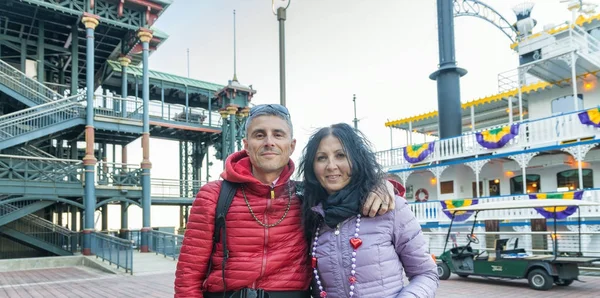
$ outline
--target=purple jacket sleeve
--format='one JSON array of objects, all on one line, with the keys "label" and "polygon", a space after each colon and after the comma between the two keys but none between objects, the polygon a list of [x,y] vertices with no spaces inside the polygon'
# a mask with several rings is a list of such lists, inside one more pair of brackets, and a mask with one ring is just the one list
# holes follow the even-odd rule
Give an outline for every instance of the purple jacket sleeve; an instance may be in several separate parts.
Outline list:
[{"label": "purple jacket sleeve", "polygon": [[439,277],[437,273],[437,266],[428,252],[425,239],[418,222],[405,199],[400,197],[396,197],[396,207],[394,217],[394,229],[393,234],[394,246],[410,282],[400,293],[397,297],[400,298],[409,297],[424,298],[435,297],[435,293],[439,285]]}]

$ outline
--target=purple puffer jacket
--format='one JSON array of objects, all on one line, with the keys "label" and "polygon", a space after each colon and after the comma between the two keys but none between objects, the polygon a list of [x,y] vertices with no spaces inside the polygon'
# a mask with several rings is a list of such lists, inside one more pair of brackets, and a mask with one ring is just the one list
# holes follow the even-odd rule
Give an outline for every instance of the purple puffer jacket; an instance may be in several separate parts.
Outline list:
[{"label": "purple puffer jacket", "polygon": [[[359,236],[363,244],[357,249],[356,262],[356,280],[353,298],[375,297],[379,298],[394,297],[412,297],[421,298],[434,297],[439,284],[436,264],[426,249],[426,243],[419,224],[404,198],[396,197],[396,209],[383,215],[372,218],[368,217],[361,217]],[[323,223],[320,229],[316,252],[318,273],[324,290],[327,294],[327,298],[349,297],[350,287],[349,279],[352,264],[351,260],[353,250],[350,244],[349,239],[354,237],[356,221],[356,216],[343,222],[340,227],[340,233],[336,236],[333,230]],[[320,297],[318,288],[313,274],[313,297]],[[312,209],[324,216],[322,206],[318,205]],[[404,272],[411,282],[407,285],[403,284]]]}]

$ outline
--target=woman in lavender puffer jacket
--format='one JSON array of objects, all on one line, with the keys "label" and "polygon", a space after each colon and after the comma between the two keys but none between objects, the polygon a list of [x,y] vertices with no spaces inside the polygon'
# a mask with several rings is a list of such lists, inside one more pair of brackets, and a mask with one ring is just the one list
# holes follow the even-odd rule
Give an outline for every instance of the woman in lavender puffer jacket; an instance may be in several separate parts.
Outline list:
[{"label": "woman in lavender puffer jacket", "polygon": [[[420,226],[405,199],[397,196],[395,210],[376,217],[361,217],[359,212],[368,193],[381,181],[383,174],[366,139],[347,124],[336,124],[329,127],[321,129],[311,137],[304,151],[303,158],[300,164],[300,170],[304,177],[304,195],[303,206],[306,237],[310,242],[313,271],[313,298],[326,297],[330,298],[345,297],[361,298],[372,297],[384,298],[391,297],[412,297],[421,298],[434,297],[439,284],[439,280],[435,263],[426,250],[426,244]],[[410,282],[405,285],[404,278],[405,273]]]}]

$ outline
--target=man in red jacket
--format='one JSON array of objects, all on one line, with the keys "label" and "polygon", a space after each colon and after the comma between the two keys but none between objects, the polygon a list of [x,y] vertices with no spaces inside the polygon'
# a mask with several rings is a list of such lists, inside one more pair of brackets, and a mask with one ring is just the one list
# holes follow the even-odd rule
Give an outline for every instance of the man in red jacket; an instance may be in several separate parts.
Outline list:
[{"label": "man in red jacket", "polygon": [[[243,141],[245,149],[229,156],[226,161],[226,167],[221,176],[224,180],[241,184],[237,190],[226,217],[228,259],[225,266],[226,270],[222,272],[223,246],[217,242],[216,250],[211,257],[216,209],[222,181],[213,181],[203,186],[198,193],[191,209],[176,271],[175,286],[175,297],[224,297],[240,298],[250,297],[289,298],[302,298],[311,297],[308,291],[312,270],[307,258],[308,251],[301,220],[301,204],[295,193],[295,183],[289,179],[294,171],[294,164],[290,157],[294,151],[296,143],[288,110],[279,104],[257,105],[252,109],[246,122],[246,137]],[[371,216],[394,209],[394,201],[389,194],[378,195],[373,192],[363,213]],[[212,256],[212,267],[208,273],[208,263]]]}]

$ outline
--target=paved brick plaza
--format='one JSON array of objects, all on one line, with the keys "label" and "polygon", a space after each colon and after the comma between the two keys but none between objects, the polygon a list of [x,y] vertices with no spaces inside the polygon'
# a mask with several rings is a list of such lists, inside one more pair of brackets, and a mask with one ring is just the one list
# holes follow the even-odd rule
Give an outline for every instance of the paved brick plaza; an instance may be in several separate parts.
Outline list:
[{"label": "paved brick plaza", "polygon": [[[84,267],[66,267],[68,268],[45,269],[9,272],[0,272],[0,297],[113,297],[173,297],[173,272],[151,273],[143,273],[132,276],[107,274]],[[575,297],[597,297],[600,292],[600,277],[584,276],[580,278],[587,283],[576,282],[568,287],[553,287],[550,291],[542,292],[529,289],[525,281],[491,281],[479,278],[472,278],[464,279],[457,277],[442,281],[437,297],[451,298],[456,297],[464,298],[477,297],[493,298],[498,297],[506,298],[511,297],[558,297],[562,298]]]}]

